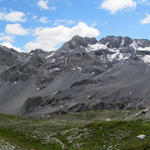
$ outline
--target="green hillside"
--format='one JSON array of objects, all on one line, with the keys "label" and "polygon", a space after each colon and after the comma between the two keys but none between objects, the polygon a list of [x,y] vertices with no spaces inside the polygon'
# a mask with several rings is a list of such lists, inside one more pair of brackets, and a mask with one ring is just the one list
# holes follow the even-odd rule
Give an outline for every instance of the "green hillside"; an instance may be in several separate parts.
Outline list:
[{"label": "green hillside", "polygon": [[[150,150],[150,122],[141,119],[130,121],[96,121],[92,119],[92,114],[96,113],[96,112],[89,112],[85,113],[72,115],[54,116],[50,118],[45,120],[38,120],[12,116],[10,115],[6,115],[0,114],[0,150]],[[137,138],[138,135],[147,135],[143,140]],[[100,114],[98,111],[97,113]]]}]

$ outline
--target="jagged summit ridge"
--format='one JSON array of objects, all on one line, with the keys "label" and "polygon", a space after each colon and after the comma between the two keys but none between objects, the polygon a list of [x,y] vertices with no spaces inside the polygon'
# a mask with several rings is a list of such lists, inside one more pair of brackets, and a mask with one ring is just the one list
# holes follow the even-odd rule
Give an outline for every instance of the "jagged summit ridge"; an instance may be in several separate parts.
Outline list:
[{"label": "jagged summit ridge", "polygon": [[119,37],[113,36],[108,36],[98,41],[96,39],[92,38],[85,38],[77,36],[76,36],[62,46],[59,50],[73,50],[77,52],[78,51],[86,51],[87,53],[92,52],[98,53],[101,54],[106,54],[105,57],[108,61],[118,61],[130,59],[130,58],[135,59],[140,59],[146,63],[150,63],[150,57],[149,53],[150,49],[150,41],[146,39],[132,39],[128,37],[124,37],[118,36]]},{"label": "jagged summit ridge", "polygon": [[131,39],[130,37],[114,36],[108,36],[98,41],[94,38],[86,38],[88,37],[84,38],[79,36],[74,36],[71,40],[67,42],[60,48],[61,50],[64,49],[73,49],[80,46],[84,47],[88,47],[87,46],[96,44],[103,45],[103,47],[111,49],[118,49],[125,48],[129,48],[129,47],[134,49],[137,50],[146,50],[147,47],[149,51],[150,47],[150,41],[146,39]]},{"label": "jagged summit ridge", "polygon": [[74,36],[71,40],[65,43],[60,49],[61,50],[71,50],[78,47],[83,46],[81,47],[86,47],[90,44],[96,44],[97,42],[98,41],[94,38],[90,38],[86,37],[85,38],[78,36]]}]

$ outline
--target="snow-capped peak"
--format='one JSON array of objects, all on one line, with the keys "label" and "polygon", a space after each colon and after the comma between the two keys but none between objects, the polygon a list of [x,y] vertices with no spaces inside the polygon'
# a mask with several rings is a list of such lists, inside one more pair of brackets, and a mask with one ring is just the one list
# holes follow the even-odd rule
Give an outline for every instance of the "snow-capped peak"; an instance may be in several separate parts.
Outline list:
[{"label": "snow-capped peak", "polygon": [[[129,60],[127,59],[134,58],[140,59],[146,63],[150,64],[150,53],[147,52],[150,52],[150,41],[140,40],[133,40],[127,37],[123,38],[124,37],[115,37],[115,38],[112,36],[104,38],[95,44],[89,44],[86,48],[86,52],[90,52],[101,51],[102,49],[103,53],[106,53],[107,57],[107,58],[110,62],[115,60],[122,61]],[[146,44],[143,43],[145,42]],[[146,54],[143,53],[145,52]]]}]

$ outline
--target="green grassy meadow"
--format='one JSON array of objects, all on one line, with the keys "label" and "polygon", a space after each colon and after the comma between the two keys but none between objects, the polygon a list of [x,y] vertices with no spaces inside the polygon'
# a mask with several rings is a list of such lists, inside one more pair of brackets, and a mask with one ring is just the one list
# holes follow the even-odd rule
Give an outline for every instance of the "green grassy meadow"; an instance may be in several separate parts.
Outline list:
[{"label": "green grassy meadow", "polygon": [[[89,112],[81,113],[66,115],[56,115],[49,117],[49,119],[40,120],[14,116],[8,115],[0,114],[0,150],[150,150],[150,121],[146,120],[138,119],[126,121],[123,121],[126,116],[129,112],[122,113],[106,111],[108,112],[99,111],[95,112]],[[102,120],[105,114],[105,117],[111,117],[113,121],[106,121]],[[145,139],[142,140],[137,138],[138,135],[146,135]],[[116,119],[119,114],[120,118]]]}]

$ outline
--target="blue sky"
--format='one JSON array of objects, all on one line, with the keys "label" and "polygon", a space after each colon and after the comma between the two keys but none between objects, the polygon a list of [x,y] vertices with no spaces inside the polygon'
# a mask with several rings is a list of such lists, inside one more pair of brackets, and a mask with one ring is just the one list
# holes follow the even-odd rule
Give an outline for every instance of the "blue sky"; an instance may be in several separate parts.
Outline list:
[{"label": "blue sky", "polygon": [[99,39],[108,35],[125,36],[129,36],[133,38],[145,38],[150,39],[149,29],[150,27],[150,2],[147,0],[0,0],[0,44],[10,47],[13,47],[20,51],[29,51],[33,49],[40,48],[49,51],[57,49],[61,44],[71,39],[75,34],[82,36],[95,37]]}]

